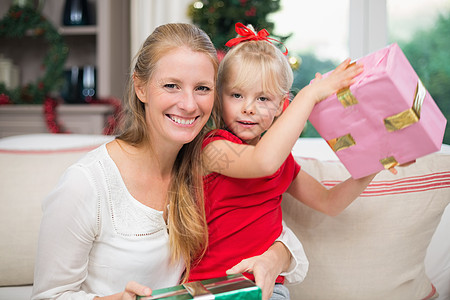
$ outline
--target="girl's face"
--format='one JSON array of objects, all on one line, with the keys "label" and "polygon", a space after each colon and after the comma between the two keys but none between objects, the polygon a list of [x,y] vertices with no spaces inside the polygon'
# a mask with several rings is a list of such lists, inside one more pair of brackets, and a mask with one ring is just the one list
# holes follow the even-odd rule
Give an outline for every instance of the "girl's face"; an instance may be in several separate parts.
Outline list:
[{"label": "girl's face", "polygon": [[215,69],[210,57],[204,53],[196,52],[184,47],[170,51],[158,61],[152,77],[145,86],[135,82],[135,88],[138,98],[145,104],[146,120],[151,139],[160,143],[168,143],[180,146],[191,141],[198,135],[210,116],[214,101],[215,75]]},{"label": "girl's face", "polygon": [[[254,83],[244,87],[237,88],[230,85],[233,80],[226,80],[222,90],[221,97],[223,107],[222,117],[228,129],[241,139],[249,144],[254,145],[259,141],[262,133],[270,128],[275,118],[281,114],[283,105],[283,98],[279,95],[275,96],[264,92],[262,85],[261,80],[254,80]],[[232,68],[229,78],[235,78],[235,68]]]}]

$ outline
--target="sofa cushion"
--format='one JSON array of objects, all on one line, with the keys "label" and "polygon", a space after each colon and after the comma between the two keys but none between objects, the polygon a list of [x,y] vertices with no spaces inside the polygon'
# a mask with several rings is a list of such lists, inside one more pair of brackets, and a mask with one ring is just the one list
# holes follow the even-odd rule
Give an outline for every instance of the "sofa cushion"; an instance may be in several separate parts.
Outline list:
[{"label": "sofa cushion", "polygon": [[112,138],[105,136],[87,136],[49,135],[36,135],[6,138],[0,139],[0,180],[2,188],[0,190],[0,218],[2,226],[0,226],[0,286],[33,284],[34,264],[37,246],[38,234],[42,214],[41,203],[43,199],[57,183],[65,169],[75,162],[85,153]]},{"label": "sofa cushion", "polygon": [[[423,299],[433,294],[433,288],[425,271],[424,261],[427,248],[444,211],[450,200],[450,154],[435,153],[419,159],[412,166],[397,168],[398,174],[394,175],[387,171],[380,172],[362,195],[353,202],[346,210],[336,217],[330,217],[309,208],[287,194],[282,203],[285,221],[302,242],[310,263],[309,271],[303,283],[290,287],[292,299],[333,299],[338,300],[369,299]],[[349,174],[343,165],[338,161],[321,161],[309,158],[295,157],[303,169],[326,186],[330,187],[348,178]]]}]

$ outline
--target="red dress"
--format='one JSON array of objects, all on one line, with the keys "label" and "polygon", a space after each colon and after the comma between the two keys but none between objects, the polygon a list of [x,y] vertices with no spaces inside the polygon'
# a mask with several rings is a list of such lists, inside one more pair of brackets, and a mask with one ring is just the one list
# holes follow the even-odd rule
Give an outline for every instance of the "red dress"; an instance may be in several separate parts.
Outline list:
[{"label": "red dress", "polygon": [[[209,243],[206,253],[200,262],[194,266],[189,277],[189,281],[203,280],[227,275],[225,271],[237,264],[243,259],[252,257],[264,253],[280,235],[282,230],[282,216],[281,205],[282,195],[288,188],[300,170],[300,166],[296,162],[291,153],[281,167],[271,176],[247,179],[227,177],[218,173],[212,173],[203,177],[204,185],[205,207],[209,233]],[[237,137],[226,130],[218,130],[213,136],[205,139],[203,143],[203,148],[211,142],[217,140],[224,139],[240,144],[245,144]],[[234,159],[218,152],[213,159],[230,162]],[[283,282],[284,278],[279,276],[277,282]],[[251,274],[244,274],[249,278],[255,280]]]}]

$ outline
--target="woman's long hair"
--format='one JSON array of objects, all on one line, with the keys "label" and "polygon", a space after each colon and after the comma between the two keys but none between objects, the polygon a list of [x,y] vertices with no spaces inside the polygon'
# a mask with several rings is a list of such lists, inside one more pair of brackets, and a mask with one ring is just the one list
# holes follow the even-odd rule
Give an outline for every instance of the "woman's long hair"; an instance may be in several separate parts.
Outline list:
[{"label": "woman's long hair", "polygon": [[[201,145],[204,135],[209,130],[204,128],[196,138],[182,147],[178,154],[172,170],[172,177],[168,193],[169,210],[167,214],[172,262],[176,263],[182,258],[187,268],[181,281],[187,280],[192,263],[204,254],[208,241],[208,233],[204,209],[201,155]],[[155,66],[159,60],[171,50],[181,47],[187,47],[193,51],[204,53],[210,57],[215,69],[216,75],[218,67],[217,53],[207,34],[194,25],[177,23],[158,26],[144,43],[136,56],[134,68],[128,84],[128,91],[121,128],[121,130],[117,138],[137,146],[147,142],[151,147],[152,143],[148,134],[145,116],[145,106],[138,98],[135,91],[133,82],[134,78],[144,84],[148,82],[155,71]]]}]

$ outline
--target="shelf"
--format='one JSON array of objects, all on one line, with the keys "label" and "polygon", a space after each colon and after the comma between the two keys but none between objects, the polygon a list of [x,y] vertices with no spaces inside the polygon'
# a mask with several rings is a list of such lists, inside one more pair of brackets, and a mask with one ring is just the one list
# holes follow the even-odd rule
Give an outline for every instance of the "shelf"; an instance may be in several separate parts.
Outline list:
[{"label": "shelf", "polygon": [[[114,109],[111,105],[97,104],[70,104],[58,105],[56,109],[60,123],[71,132],[81,134],[103,134],[103,130],[107,122],[107,118],[113,114]],[[2,105],[0,108],[0,138],[9,136],[36,133],[48,133],[44,117],[42,105]]]},{"label": "shelf", "polygon": [[[130,0],[87,0],[93,16],[92,25],[80,26],[62,26],[62,17],[65,0],[45,0],[41,13],[48,20],[57,28],[69,50],[67,59],[64,65],[64,69],[89,65],[96,66],[96,98],[113,98],[122,99],[125,91],[128,78],[130,61]],[[49,48],[48,42],[31,34],[21,38],[8,38],[0,37],[0,53],[11,60],[20,69],[20,86],[33,82],[43,74],[42,62]],[[64,104],[57,107],[58,119],[64,127],[74,133],[101,134],[105,125],[106,120],[114,111],[113,107],[108,105]],[[42,105],[2,105],[0,109],[0,137],[18,134],[47,132]],[[12,1],[0,1],[0,17],[7,13]]]},{"label": "shelf", "polygon": [[90,26],[67,26],[61,27],[57,30],[62,36],[79,35],[96,35],[98,30],[97,26],[93,25],[88,25]]}]

